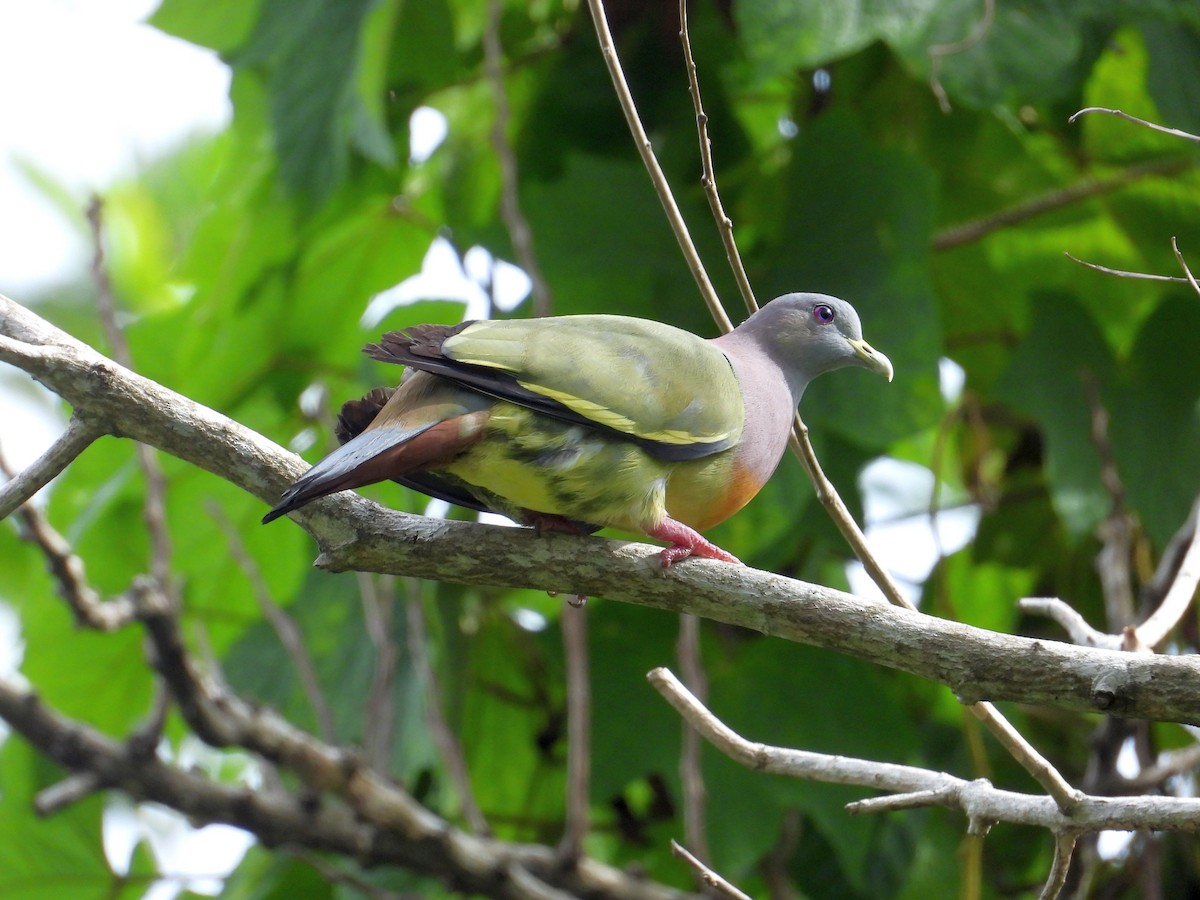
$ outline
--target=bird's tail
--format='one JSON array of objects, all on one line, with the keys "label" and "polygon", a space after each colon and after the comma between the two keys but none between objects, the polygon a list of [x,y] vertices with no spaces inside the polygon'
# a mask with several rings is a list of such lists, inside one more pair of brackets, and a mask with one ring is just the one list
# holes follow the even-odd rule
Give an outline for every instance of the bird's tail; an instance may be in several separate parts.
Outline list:
[{"label": "bird's tail", "polygon": [[319,462],[283,493],[279,503],[263,517],[262,522],[266,524],[316,499],[337,492],[383,481],[419,467],[427,462],[426,453],[404,453],[416,439],[442,423],[433,421],[407,428],[388,426],[363,431]]}]

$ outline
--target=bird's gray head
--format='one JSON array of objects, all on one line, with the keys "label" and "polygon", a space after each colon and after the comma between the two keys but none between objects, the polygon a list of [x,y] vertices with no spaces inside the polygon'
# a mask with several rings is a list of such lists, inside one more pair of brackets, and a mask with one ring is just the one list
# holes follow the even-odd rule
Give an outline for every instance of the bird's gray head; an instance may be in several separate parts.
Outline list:
[{"label": "bird's gray head", "polygon": [[892,364],[886,356],[873,348],[864,340],[858,314],[848,302],[828,295],[811,293],[790,293],[774,299],[740,325],[735,331],[754,338],[783,369],[797,399],[807,383],[819,375],[846,366],[860,366],[882,374],[891,382],[893,375]]}]

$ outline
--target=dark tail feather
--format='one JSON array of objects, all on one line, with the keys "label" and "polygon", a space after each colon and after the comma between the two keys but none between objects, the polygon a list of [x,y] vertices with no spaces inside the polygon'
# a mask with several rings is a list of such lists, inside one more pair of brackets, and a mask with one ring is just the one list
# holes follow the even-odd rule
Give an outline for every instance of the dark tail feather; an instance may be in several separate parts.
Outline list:
[{"label": "dark tail feather", "polygon": [[440,423],[434,422],[407,429],[384,427],[362,432],[320,461],[282,494],[280,502],[263,517],[262,522],[266,524],[312,501],[339,491],[360,487],[389,479],[418,467],[423,460],[418,460],[418,465],[405,465],[405,450],[413,440]]}]

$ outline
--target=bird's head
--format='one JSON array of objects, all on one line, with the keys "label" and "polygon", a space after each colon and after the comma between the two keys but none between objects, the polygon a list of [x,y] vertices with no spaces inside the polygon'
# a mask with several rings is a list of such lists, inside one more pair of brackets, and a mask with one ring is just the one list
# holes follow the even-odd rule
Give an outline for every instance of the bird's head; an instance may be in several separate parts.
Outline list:
[{"label": "bird's head", "polygon": [[773,300],[736,328],[760,343],[787,374],[797,397],[810,380],[824,373],[847,366],[860,366],[884,375],[890,383],[894,373],[890,360],[863,339],[860,319],[855,309],[848,302],[829,295],[810,293],[790,293]]}]

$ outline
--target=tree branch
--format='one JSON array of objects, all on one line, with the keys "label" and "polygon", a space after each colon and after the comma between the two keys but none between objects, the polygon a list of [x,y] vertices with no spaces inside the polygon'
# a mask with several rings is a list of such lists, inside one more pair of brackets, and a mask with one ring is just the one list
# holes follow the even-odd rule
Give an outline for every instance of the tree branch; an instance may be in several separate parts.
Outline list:
[{"label": "tree branch", "polygon": [[[118,742],[49,709],[33,692],[0,678],[0,715],[29,741],[71,772],[92,773],[99,786],[120,789],[138,801],[158,802],[176,809],[197,822],[230,824],[253,832],[266,847],[285,845],[345,855],[365,865],[396,864],[414,872],[444,879],[456,890],[501,898],[529,897],[513,873],[522,871],[571,895],[644,900],[682,900],[690,895],[643,880],[587,859],[574,869],[563,869],[550,847],[516,844],[468,835],[424,808],[391,781],[355,765],[347,754],[324,746],[265,711],[254,711],[228,696],[221,711],[246,728],[244,745],[255,745],[286,761],[307,780],[318,778],[353,802],[312,801],[311,797],[275,789],[257,790],[214,782],[193,771],[175,768],[153,755],[147,757]],[[88,785],[81,779],[75,792]]]},{"label": "tree branch", "polygon": [[1056,835],[1113,829],[1128,830],[1145,828],[1200,832],[1200,799],[1165,797],[1083,797],[1069,815],[1050,797],[998,789],[982,778],[970,781],[948,774],[910,766],[831,755],[755,743],[740,736],[699,703],[667,669],[654,669],[647,678],[671,705],[716,748],[739,764],[755,771],[827,783],[857,786],[896,793],[901,797],[864,806],[864,800],[855,805],[859,811],[879,811],[885,809],[937,805],[957,810],[978,823],[1006,822],[1047,828]]},{"label": "tree branch", "polygon": [[103,428],[97,423],[72,416],[63,434],[33,463],[18,473],[13,473],[4,465],[4,472],[9,480],[0,487],[0,520],[4,519],[33,496],[59,474],[92,443],[104,434]]},{"label": "tree branch", "polygon": [[[314,503],[292,515],[319,543],[318,565],[336,571],[355,569],[481,585],[517,586],[595,596],[696,615],[837,651],[944,683],[967,702],[990,698],[1130,717],[1200,723],[1200,659],[1122,653],[1005,635],[861,599],[839,591],[751,569],[691,559],[664,572],[657,563],[658,548],[643,544],[423,518],[389,510],[346,492]],[[250,430],[112,362],[7,298],[0,297],[0,358],[27,371],[86,414],[106,422],[114,432],[151,444],[228,481],[269,503],[306,468],[300,459]]]}]

